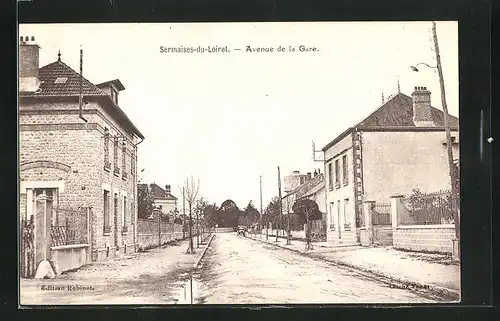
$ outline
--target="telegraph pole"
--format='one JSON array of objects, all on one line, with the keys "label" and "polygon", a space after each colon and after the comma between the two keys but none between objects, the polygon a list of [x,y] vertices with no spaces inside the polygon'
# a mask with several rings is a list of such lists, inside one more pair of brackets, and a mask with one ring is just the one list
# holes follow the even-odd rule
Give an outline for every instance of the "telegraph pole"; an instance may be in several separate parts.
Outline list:
[{"label": "telegraph pole", "polygon": [[279,220],[278,220],[280,224],[277,226],[276,231],[276,242],[278,242],[278,226],[281,225],[282,211],[282,204],[281,187],[280,172],[280,168],[278,165],[278,186],[279,192],[278,190],[279,202]]},{"label": "telegraph pole", "polygon": [[454,220],[456,238],[460,241],[460,225],[458,212],[457,183],[456,178],[458,174],[453,159],[453,153],[448,111],[446,101],[444,81],[440,57],[436,26],[436,22],[433,20],[432,25],[433,37],[435,50],[437,67],[439,78],[441,93],[441,97],[444,116],[444,123],[446,135],[447,150],[449,166],[449,171],[451,182],[451,190],[452,212]]},{"label": "telegraph pole", "polygon": [[182,190],[183,206],[183,215],[182,219],[183,225],[182,227],[183,239],[185,239],[185,187],[183,187]]},{"label": "telegraph pole", "polygon": [[262,230],[262,220],[263,216],[262,207],[262,174],[260,177],[260,216],[259,233],[259,238],[261,238]]}]

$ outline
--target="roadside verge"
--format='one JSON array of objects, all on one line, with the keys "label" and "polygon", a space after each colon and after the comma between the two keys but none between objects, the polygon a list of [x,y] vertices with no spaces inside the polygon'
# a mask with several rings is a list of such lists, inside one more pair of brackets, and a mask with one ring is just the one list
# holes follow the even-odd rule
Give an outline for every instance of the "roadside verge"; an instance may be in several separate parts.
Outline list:
[{"label": "roadside verge", "polygon": [[209,240],[205,246],[201,254],[193,265],[193,268],[197,268],[200,262],[204,256],[212,241],[216,234],[215,233],[211,235]]},{"label": "roadside verge", "polygon": [[246,238],[276,246],[314,259],[318,259],[338,266],[357,271],[360,274],[384,283],[392,287],[411,290],[427,295],[447,301],[459,302],[460,298],[460,293],[453,289],[449,289],[438,285],[426,283],[420,281],[416,281],[411,279],[393,275],[370,268],[349,263],[337,258],[328,257],[317,252],[307,252],[271,241],[262,240],[258,238],[248,237]]}]

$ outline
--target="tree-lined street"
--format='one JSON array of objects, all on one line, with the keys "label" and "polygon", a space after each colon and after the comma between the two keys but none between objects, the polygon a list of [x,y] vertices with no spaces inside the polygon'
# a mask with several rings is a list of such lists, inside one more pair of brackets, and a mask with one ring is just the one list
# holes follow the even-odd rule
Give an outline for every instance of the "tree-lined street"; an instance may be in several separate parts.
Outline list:
[{"label": "tree-lined street", "polygon": [[193,286],[195,303],[218,304],[266,304],[277,303],[286,304],[309,303],[412,303],[436,302],[408,290],[392,288],[388,285],[354,271],[316,260],[267,244],[254,240],[237,236],[233,233],[221,233],[216,235],[211,245],[201,263],[200,273],[193,279],[197,286]]}]

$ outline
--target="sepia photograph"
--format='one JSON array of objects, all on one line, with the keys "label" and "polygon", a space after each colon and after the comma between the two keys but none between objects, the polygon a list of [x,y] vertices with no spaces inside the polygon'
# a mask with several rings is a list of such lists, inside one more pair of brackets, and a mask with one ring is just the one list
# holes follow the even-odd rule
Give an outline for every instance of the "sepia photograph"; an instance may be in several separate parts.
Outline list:
[{"label": "sepia photograph", "polygon": [[393,21],[383,22],[128,23],[20,24],[18,30],[18,98],[19,306],[98,305],[132,305],[395,304],[457,303],[461,302],[459,78],[458,21]]}]

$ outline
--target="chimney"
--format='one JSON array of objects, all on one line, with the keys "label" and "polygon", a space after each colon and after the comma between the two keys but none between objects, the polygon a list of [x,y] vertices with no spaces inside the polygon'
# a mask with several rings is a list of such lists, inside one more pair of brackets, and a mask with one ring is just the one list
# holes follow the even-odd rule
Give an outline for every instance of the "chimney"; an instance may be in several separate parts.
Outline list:
[{"label": "chimney", "polygon": [[294,173],[292,174],[300,174],[300,171],[296,170],[292,172]]},{"label": "chimney", "polygon": [[170,185],[166,185],[165,188],[165,192],[168,196],[171,192],[171,186]]},{"label": "chimney", "polygon": [[25,37],[20,37],[19,50],[19,92],[36,92],[40,89],[39,72],[39,50],[40,48],[36,42],[34,37],[23,36]]},{"label": "chimney", "polygon": [[314,176],[315,178],[318,174],[317,170],[315,168],[314,172]]},{"label": "chimney", "polygon": [[431,92],[425,87],[416,87],[412,94],[413,102],[413,121],[416,127],[435,127],[434,121],[432,117],[431,104]]},{"label": "chimney", "polygon": [[310,180],[312,176],[312,174],[313,173],[309,172],[307,174],[307,180]]}]

